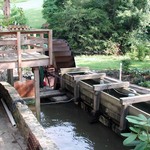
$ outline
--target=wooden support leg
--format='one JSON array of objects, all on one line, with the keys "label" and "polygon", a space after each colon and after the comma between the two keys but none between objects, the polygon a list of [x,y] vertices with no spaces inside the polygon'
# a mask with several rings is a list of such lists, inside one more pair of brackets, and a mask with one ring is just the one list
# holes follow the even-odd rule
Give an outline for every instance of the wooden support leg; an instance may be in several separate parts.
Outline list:
[{"label": "wooden support leg", "polygon": [[122,105],[122,110],[120,119],[120,123],[119,130],[122,131],[126,129],[126,118],[125,118],[128,113],[128,105]]},{"label": "wooden support leg", "polygon": [[13,74],[13,69],[8,69],[7,72],[7,79],[8,83],[12,85],[13,86],[14,85]]},{"label": "wooden support leg", "polygon": [[38,120],[40,120],[40,95],[39,82],[39,67],[32,68],[34,69],[34,76],[35,86],[34,84],[35,88],[35,92],[36,106],[36,115]]},{"label": "wooden support leg", "polygon": [[99,92],[96,91],[94,94],[94,102],[93,109],[93,113],[96,113],[99,109]]},{"label": "wooden support leg", "polygon": [[79,87],[78,83],[74,82],[75,86],[74,87],[74,100],[75,104],[78,104],[79,92]]}]

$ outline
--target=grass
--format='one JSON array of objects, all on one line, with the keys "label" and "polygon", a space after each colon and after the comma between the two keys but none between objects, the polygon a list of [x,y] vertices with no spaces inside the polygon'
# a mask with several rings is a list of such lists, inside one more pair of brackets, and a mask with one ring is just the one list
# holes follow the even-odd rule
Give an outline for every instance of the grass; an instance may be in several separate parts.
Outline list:
[{"label": "grass", "polygon": [[[100,70],[111,69],[115,69],[119,70],[120,64],[122,60],[127,59],[129,58],[126,56],[107,56],[101,55],[87,56],[83,55],[81,56],[76,56],[75,58],[76,66],[81,67],[88,67],[92,70]],[[145,59],[143,62],[142,62],[135,60],[130,62],[132,63],[130,68],[132,69],[135,68],[141,69],[145,70],[150,69],[150,58]]]},{"label": "grass", "polygon": [[42,9],[27,9],[29,10],[24,10],[25,14],[26,18],[27,16],[28,23],[27,23],[30,27],[35,28],[41,28],[42,27],[42,23],[43,24],[46,22],[45,19],[42,18]]}]

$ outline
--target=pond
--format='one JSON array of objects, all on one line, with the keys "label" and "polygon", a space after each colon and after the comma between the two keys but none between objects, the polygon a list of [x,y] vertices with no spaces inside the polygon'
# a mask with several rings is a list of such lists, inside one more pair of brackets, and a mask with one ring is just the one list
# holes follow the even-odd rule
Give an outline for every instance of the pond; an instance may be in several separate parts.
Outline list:
[{"label": "pond", "polygon": [[112,130],[98,122],[99,123],[90,124],[90,122],[89,122],[91,118],[88,114],[88,113],[84,111],[73,103],[65,103],[67,104],[46,105],[41,106],[41,123],[42,125],[45,129],[48,135],[57,145],[60,150],[78,150],[76,149],[85,150],[127,150],[127,148],[123,146],[123,139],[119,135],[115,134]]}]

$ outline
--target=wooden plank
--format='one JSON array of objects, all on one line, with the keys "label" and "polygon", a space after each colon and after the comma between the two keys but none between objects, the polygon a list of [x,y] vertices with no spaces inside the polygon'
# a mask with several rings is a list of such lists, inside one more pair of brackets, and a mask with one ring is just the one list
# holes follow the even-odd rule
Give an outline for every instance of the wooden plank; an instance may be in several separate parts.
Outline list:
[{"label": "wooden plank", "polygon": [[51,98],[51,100],[56,102],[60,102],[64,101],[64,102],[68,100],[68,97],[65,95],[61,96],[56,96]]},{"label": "wooden plank", "polygon": [[102,79],[107,75],[104,73],[94,73],[92,74],[80,75],[76,75],[73,77],[75,81],[77,81],[89,79],[95,79],[100,78],[98,79]]},{"label": "wooden plank", "polygon": [[122,108],[120,120],[119,130],[122,131],[125,129],[126,129],[126,125],[127,121],[125,117],[127,116],[128,112],[128,105],[123,105]]},{"label": "wooden plank", "polygon": [[101,91],[107,89],[120,88],[124,88],[129,86],[129,82],[122,82],[118,83],[110,83],[97,85],[93,85],[93,90],[96,91]]},{"label": "wooden plank", "polygon": [[10,40],[2,39],[4,40],[0,40],[0,46],[9,45],[16,45],[16,40]]},{"label": "wooden plank", "polygon": [[63,56],[70,56],[71,55],[71,51],[53,51],[53,53],[54,57]]},{"label": "wooden plank", "polygon": [[69,73],[74,72],[85,72],[90,71],[89,68],[90,67],[85,67],[79,68],[74,67],[70,68],[62,68],[60,69],[61,75],[66,74],[64,73],[68,73],[71,72]]},{"label": "wooden plank", "polygon": [[52,97],[57,96],[61,96],[66,94],[63,92],[58,91],[60,90],[52,90],[50,91],[41,91],[40,94],[40,98]]},{"label": "wooden plank", "polygon": [[49,65],[53,65],[53,49],[52,38],[52,34],[53,34],[51,29],[48,33],[48,42],[49,56]]},{"label": "wooden plank", "polygon": [[141,94],[149,94],[150,93],[150,89],[139,86],[138,85],[130,84],[130,88],[132,88],[137,92]]},{"label": "wooden plank", "polygon": [[27,39],[36,41],[41,42],[41,41],[45,43],[48,43],[48,39],[43,37],[44,36],[41,36],[42,35],[44,34],[40,33],[40,36],[41,37],[28,36],[27,35]]},{"label": "wooden plank", "polygon": [[53,51],[55,52],[59,52],[64,51],[62,52],[67,51],[71,50],[70,49],[69,46],[61,46],[63,47],[59,46],[59,47],[54,46]]},{"label": "wooden plank", "polygon": [[22,52],[30,52],[28,53],[33,52],[44,52],[48,50],[47,48],[35,48],[33,49],[22,49]]},{"label": "wooden plank", "polygon": [[36,115],[38,120],[40,120],[40,94],[39,90],[40,92],[39,87],[39,67],[36,67],[32,70],[34,70],[34,75],[35,89],[35,93],[36,105],[35,103],[36,109]]},{"label": "wooden plank", "polygon": [[105,79],[106,81],[113,82],[123,82],[121,81],[117,79],[116,79],[106,76]]},{"label": "wooden plank", "polygon": [[22,63],[21,60],[22,62],[21,57],[21,33],[19,32],[17,32],[17,46],[18,60],[18,74],[20,82],[22,79],[22,72],[21,63]]},{"label": "wooden plank", "polygon": [[5,54],[16,53],[16,50],[8,50],[4,51],[0,50],[0,54]]},{"label": "wooden plank", "polygon": [[150,94],[146,94],[144,95],[139,95],[131,97],[128,97],[120,98],[120,101],[122,105],[127,105],[128,103],[128,105],[131,104],[142,102],[145,102],[150,101]]},{"label": "wooden plank", "polygon": [[57,56],[59,57],[55,57],[55,61],[58,63],[61,62],[59,63],[66,62],[70,62],[72,60],[72,56]]},{"label": "wooden plank", "polygon": [[82,88],[83,88],[89,91],[93,91],[93,87],[90,85],[82,81],[79,82],[79,87]]},{"label": "wooden plank", "polygon": [[134,107],[136,106],[129,105],[128,110],[129,108],[128,113],[129,111],[129,115],[133,115],[136,116],[140,114],[143,114],[145,117],[150,118],[150,114],[145,112],[146,111],[142,111],[141,109]]},{"label": "wooden plank", "polygon": [[7,79],[8,83],[12,85],[13,86],[14,85],[13,74],[13,69],[8,69],[7,72]]}]

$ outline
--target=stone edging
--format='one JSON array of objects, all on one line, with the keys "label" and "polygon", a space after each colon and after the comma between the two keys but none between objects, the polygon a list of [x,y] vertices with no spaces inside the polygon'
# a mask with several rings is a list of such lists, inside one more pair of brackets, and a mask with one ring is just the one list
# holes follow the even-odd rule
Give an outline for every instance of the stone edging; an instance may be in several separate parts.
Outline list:
[{"label": "stone edging", "polygon": [[32,134],[36,141],[38,142],[40,150],[58,150],[58,149],[55,143],[48,137],[47,136],[44,129],[40,124],[36,118],[26,104],[23,104],[19,102],[16,103],[15,107],[14,109],[13,102],[14,104],[16,100],[22,100],[22,99],[17,92],[14,87],[12,87],[9,83],[5,82],[0,82],[0,97],[5,101],[12,113],[19,129],[24,137],[25,137],[26,141],[28,141],[30,135]]}]

